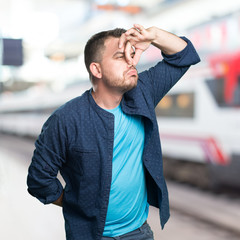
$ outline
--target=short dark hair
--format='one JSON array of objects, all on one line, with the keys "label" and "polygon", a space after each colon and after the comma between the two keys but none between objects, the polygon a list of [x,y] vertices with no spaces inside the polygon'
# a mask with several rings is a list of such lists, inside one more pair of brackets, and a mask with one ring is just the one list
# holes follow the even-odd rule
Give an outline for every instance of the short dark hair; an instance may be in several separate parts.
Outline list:
[{"label": "short dark hair", "polygon": [[122,28],[116,28],[116,29],[105,31],[100,32],[92,36],[87,42],[85,46],[84,53],[85,64],[88,71],[91,77],[90,64],[93,62],[100,62],[102,58],[102,54],[105,48],[104,44],[106,39],[107,39],[110,37],[120,38],[121,35],[126,32],[126,30]]}]

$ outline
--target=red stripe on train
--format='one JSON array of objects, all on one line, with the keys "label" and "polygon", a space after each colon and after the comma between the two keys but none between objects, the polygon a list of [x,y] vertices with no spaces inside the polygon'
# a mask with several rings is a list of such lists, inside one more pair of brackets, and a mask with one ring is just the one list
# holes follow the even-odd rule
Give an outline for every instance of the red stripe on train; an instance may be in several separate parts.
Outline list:
[{"label": "red stripe on train", "polygon": [[206,160],[210,162],[217,163],[223,165],[227,164],[229,161],[229,159],[227,155],[223,153],[223,152],[220,147],[217,143],[215,139],[212,137],[203,137],[185,136],[181,135],[165,134],[160,134],[162,139],[170,139],[177,140],[183,142],[193,142],[199,144],[199,145],[204,153]]}]

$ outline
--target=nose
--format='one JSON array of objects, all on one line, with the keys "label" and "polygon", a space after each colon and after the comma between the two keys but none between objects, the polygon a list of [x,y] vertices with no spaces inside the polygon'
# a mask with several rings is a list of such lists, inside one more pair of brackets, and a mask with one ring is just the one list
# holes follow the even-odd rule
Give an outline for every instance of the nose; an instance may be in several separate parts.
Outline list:
[{"label": "nose", "polygon": [[129,68],[134,68],[135,70],[135,66],[131,64],[128,64],[128,68],[131,69]]},{"label": "nose", "polygon": [[128,68],[137,68],[132,64],[128,64],[128,66],[127,64]]}]

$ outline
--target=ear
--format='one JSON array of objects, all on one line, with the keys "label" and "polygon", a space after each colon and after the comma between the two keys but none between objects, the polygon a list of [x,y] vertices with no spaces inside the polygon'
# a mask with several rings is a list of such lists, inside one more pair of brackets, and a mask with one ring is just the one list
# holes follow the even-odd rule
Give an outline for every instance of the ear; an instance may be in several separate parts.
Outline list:
[{"label": "ear", "polygon": [[102,77],[102,73],[100,64],[95,62],[92,62],[90,65],[90,70],[93,76],[97,78],[101,78]]}]

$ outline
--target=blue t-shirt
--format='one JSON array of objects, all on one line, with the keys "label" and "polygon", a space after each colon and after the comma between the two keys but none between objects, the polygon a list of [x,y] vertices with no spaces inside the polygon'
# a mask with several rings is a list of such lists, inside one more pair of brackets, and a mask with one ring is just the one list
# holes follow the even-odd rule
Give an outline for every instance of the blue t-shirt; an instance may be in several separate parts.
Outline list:
[{"label": "blue t-shirt", "polygon": [[132,115],[126,115],[122,110],[120,104],[118,107],[107,111],[113,113],[115,118],[114,123],[114,142],[113,157],[112,178],[109,202],[105,226],[103,236],[107,236],[112,237],[122,235],[132,231],[140,227],[147,219],[149,206],[147,202],[147,194],[142,156],[144,145],[144,140],[145,136],[143,120],[140,116]]}]

